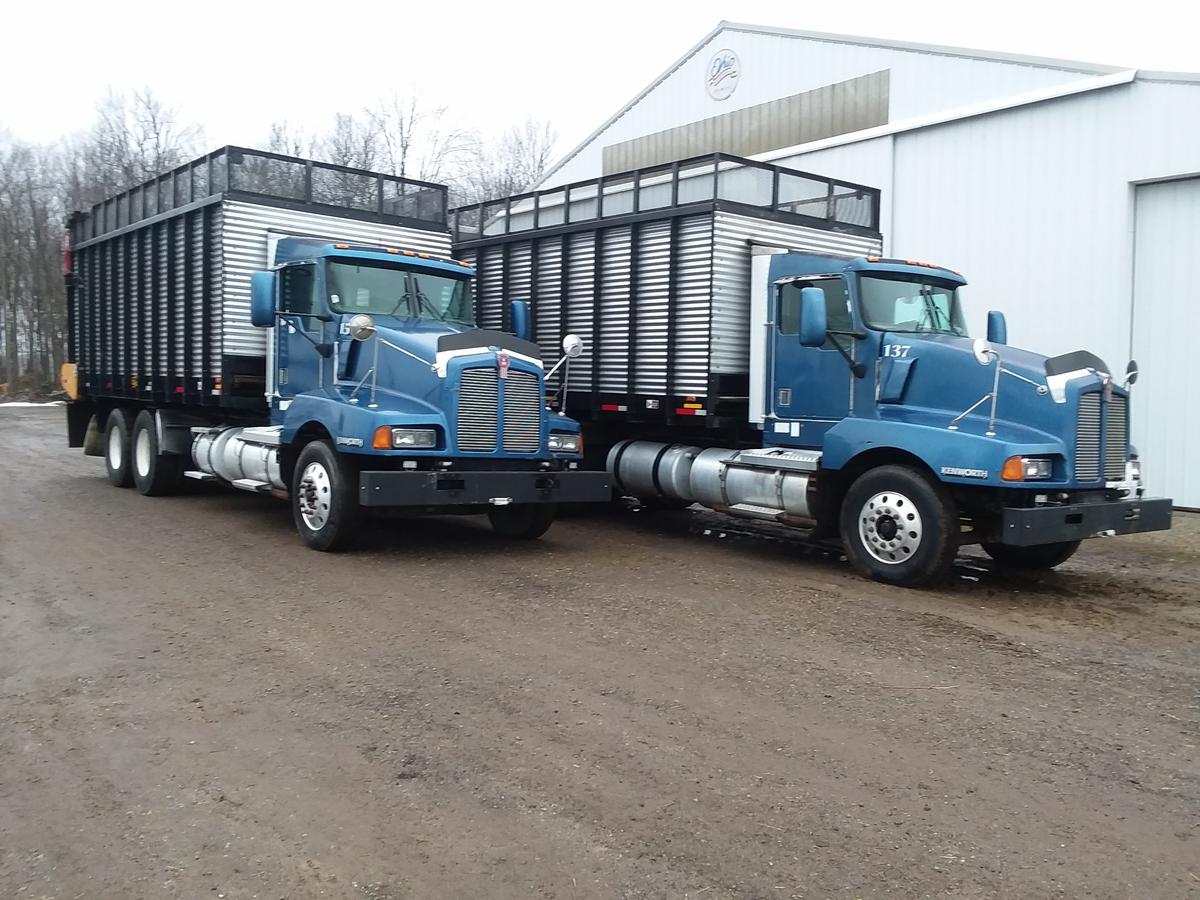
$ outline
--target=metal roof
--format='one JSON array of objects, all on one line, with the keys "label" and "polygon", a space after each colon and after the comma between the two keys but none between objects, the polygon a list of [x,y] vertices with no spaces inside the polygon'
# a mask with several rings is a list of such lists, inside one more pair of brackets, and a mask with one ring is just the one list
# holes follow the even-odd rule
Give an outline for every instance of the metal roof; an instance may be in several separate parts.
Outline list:
[{"label": "metal roof", "polygon": [[[1095,76],[1111,75],[1128,69],[1123,67],[1049,58],[866,37],[807,31],[726,21],[722,21],[646,87],[550,168],[538,183],[542,184],[636,105],[722,32],[735,31],[789,38],[896,50],[1066,71]],[[1172,80],[1184,80],[1182,73],[1154,73],[1159,76],[1170,75]]]}]

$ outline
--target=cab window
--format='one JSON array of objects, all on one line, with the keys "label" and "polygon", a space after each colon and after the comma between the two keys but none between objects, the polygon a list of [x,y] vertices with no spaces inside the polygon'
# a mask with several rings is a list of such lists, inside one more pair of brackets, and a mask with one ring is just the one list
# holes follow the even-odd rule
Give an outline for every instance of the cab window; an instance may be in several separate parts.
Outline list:
[{"label": "cab window", "polygon": [[281,309],[285,312],[295,314],[301,317],[301,323],[306,330],[318,330],[321,324],[315,317],[320,311],[316,292],[315,273],[315,266],[310,264],[286,266],[280,272]]},{"label": "cab window", "polygon": [[[824,292],[826,303],[827,326],[830,331],[852,331],[852,325],[845,281],[839,277],[796,280],[782,285],[779,303],[779,331],[783,334],[798,334],[800,318],[800,291],[806,287],[816,287]],[[833,348],[833,343],[828,337],[823,348]]]}]

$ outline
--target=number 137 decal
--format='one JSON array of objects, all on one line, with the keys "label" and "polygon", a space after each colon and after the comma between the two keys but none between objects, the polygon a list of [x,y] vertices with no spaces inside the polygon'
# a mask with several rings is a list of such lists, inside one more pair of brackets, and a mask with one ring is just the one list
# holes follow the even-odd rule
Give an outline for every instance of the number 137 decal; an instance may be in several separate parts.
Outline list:
[{"label": "number 137 decal", "polygon": [[912,345],[892,344],[887,344],[882,347],[884,357],[901,358],[907,358]]}]

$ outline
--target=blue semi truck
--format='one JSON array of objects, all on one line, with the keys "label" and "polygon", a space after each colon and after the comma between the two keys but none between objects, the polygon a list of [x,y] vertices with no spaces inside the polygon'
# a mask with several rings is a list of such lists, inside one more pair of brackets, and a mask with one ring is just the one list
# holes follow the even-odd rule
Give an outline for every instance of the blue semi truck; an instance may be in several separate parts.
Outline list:
[{"label": "blue semi truck", "polygon": [[[173,492],[188,478],[286,498],[303,541],[317,550],[334,550],[351,544],[368,512],[486,513],[499,534],[533,539],[547,530],[560,503],[608,500],[612,481],[604,472],[582,471],[579,423],[546,407],[542,351],[532,342],[474,325],[472,266],[451,258],[444,186],[228,146],[104,201],[70,219],[65,264],[68,292],[68,361],[63,368],[69,444],[104,458],[110,482],[152,496]],[[565,347],[577,356],[582,343],[569,335]]]},{"label": "blue semi truck", "polygon": [[[817,541],[839,541],[857,570],[882,582],[922,586],[945,578],[962,543],[977,543],[1001,565],[1048,569],[1070,558],[1084,538],[1169,528],[1172,501],[1144,497],[1139,462],[1129,442],[1129,398],[1137,367],[1131,362],[1122,384],[1107,363],[1084,351],[1048,358],[1007,345],[1004,315],[990,312],[986,339],[968,335],[960,290],[966,278],[940,265],[882,257],[877,189],[718,154],[464,207],[450,215],[456,255],[477,269],[477,311],[485,327],[519,330],[552,357],[560,337],[570,330],[588,342],[589,350],[557,393],[556,407],[582,420],[589,467],[609,473],[617,491],[653,506],[701,505],[735,516],[804,528]],[[529,304],[532,315],[512,314],[513,298]]]}]

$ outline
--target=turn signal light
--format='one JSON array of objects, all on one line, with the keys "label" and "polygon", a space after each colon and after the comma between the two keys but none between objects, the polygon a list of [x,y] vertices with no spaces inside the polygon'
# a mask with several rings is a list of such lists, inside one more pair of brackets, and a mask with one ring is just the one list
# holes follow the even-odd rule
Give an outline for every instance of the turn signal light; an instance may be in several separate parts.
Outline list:
[{"label": "turn signal light", "polygon": [[372,448],[378,450],[392,450],[392,430],[390,426],[380,426],[374,433],[372,443]]},{"label": "turn signal light", "polygon": [[1045,458],[1015,456],[1007,458],[1002,468],[1001,476],[1004,481],[1020,482],[1034,480],[1044,480],[1050,478],[1052,474],[1052,460]]}]

